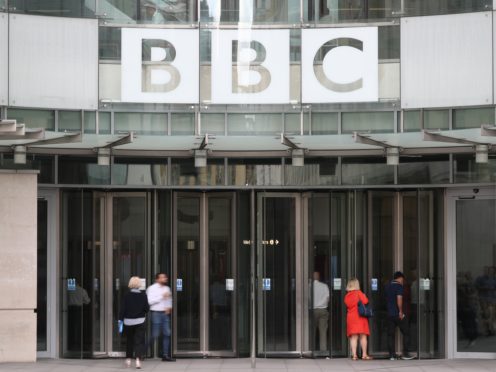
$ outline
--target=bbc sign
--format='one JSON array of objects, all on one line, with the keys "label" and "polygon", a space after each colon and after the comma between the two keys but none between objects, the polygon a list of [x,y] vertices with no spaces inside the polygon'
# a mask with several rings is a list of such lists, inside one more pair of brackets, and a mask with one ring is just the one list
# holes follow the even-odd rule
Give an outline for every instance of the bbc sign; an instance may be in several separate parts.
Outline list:
[{"label": "bbc sign", "polygon": [[[290,104],[290,31],[286,29],[270,30],[237,29],[233,30],[211,30],[211,64],[202,64],[203,80],[209,79],[211,104]],[[180,29],[156,29],[122,28],[121,101],[126,102],[186,104],[199,103],[200,81],[199,31]],[[353,28],[307,29],[302,30],[301,51],[301,99],[303,103],[378,102],[378,27],[357,27]]]}]

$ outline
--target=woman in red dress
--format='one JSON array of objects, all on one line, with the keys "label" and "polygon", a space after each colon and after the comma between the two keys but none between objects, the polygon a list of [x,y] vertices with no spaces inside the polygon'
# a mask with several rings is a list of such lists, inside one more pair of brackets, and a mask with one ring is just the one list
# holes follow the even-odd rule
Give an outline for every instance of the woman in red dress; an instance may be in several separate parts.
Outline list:
[{"label": "woman in red dress", "polygon": [[362,351],[362,360],[368,360],[373,359],[368,355],[367,348],[367,338],[370,334],[368,318],[360,316],[358,310],[358,302],[361,301],[364,305],[369,303],[368,299],[360,289],[359,279],[353,278],[348,281],[346,289],[347,293],[344,299],[345,304],[347,307],[347,336],[349,337],[352,355],[352,360],[358,360],[357,352],[358,340],[359,338]]}]

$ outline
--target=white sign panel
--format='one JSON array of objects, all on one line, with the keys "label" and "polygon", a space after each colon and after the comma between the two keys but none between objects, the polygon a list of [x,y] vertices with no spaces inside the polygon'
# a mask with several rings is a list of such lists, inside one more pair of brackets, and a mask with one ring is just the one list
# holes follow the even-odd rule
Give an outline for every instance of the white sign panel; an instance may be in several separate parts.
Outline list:
[{"label": "white sign panel", "polygon": [[197,103],[199,99],[199,30],[164,29],[122,28],[122,32],[121,101],[126,102],[155,103]]},{"label": "white sign panel", "polygon": [[221,104],[280,104],[289,103],[290,99],[289,40],[289,30],[263,30],[239,29],[237,30],[218,30],[212,31],[212,89],[211,96],[212,103]]},{"label": "white sign panel", "polygon": [[333,281],[333,289],[336,291],[340,291],[342,286],[342,279],[340,278],[334,278]]},{"label": "white sign panel", "polygon": [[141,291],[145,291],[146,289],[146,279],[144,278],[140,278],[140,286],[139,290]]},{"label": "white sign panel", "polygon": [[373,102],[378,100],[378,27],[357,27],[353,28],[307,29],[302,30],[302,102],[307,103]]},{"label": "white sign panel", "polygon": [[234,279],[230,278],[226,279],[226,291],[234,291]]}]

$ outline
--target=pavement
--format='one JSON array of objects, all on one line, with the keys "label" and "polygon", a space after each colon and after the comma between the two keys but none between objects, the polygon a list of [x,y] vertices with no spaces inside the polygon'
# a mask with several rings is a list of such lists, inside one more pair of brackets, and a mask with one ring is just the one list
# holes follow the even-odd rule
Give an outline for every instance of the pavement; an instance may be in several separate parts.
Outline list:
[{"label": "pavement", "polygon": [[[256,369],[251,369],[251,359],[180,359],[173,363],[163,362],[157,359],[148,359],[142,363],[142,371],[198,372],[254,372],[319,372],[376,371],[385,372],[389,371],[406,372],[445,372],[460,371],[467,372],[492,371],[496,372],[496,360],[482,360],[478,359],[464,360],[431,360],[393,361],[385,360],[363,361],[352,361],[348,359],[256,359]],[[135,369],[125,369],[124,359],[77,360],[59,359],[57,360],[41,360],[35,363],[6,363],[0,364],[0,371],[51,372],[81,372],[90,370],[95,372],[130,371]]]}]

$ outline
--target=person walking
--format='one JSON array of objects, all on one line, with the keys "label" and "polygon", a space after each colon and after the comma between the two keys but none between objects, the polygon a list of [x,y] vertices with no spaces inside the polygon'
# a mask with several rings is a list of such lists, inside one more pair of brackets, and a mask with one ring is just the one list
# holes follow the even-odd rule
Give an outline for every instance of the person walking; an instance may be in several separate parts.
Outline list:
[{"label": "person walking", "polygon": [[314,282],[313,283],[313,309],[315,328],[319,335],[319,341],[320,351],[327,351],[328,325],[328,320],[329,314],[327,310],[330,296],[328,285],[320,281],[320,272],[315,271],[313,275]]},{"label": "person walking", "polygon": [[396,328],[399,328],[403,336],[403,353],[400,359],[409,360],[415,358],[409,354],[410,337],[408,320],[404,312],[404,289],[405,277],[402,272],[399,271],[393,274],[393,279],[386,286],[387,316],[387,331],[389,359],[394,360],[398,359],[395,350],[395,338]]},{"label": "person walking", "polygon": [[175,360],[171,355],[170,349],[171,329],[172,297],[172,292],[168,284],[168,276],[164,273],[157,273],[155,277],[155,283],[149,287],[146,292],[148,297],[148,302],[150,306],[152,326],[152,334],[147,346],[156,340],[161,333],[163,337],[162,352],[162,361],[170,362],[174,362]]},{"label": "person walking", "polygon": [[358,308],[359,300],[365,305],[369,303],[368,299],[364,293],[360,289],[359,279],[353,278],[348,281],[346,289],[347,293],[344,298],[344,302],[347,308],[347,335],[350,341],[350,344],[352,356],[352,360],[358,360],[357,347],[358,349],[358,341],[360,341],[360,345],[362,352],[362,360],[369,360],[374,359],[368,355],[368,337],[370,334],[368,318],[360,316]]},{"label": "person walking", "polygon": [[140,291],[141,281],[139,277],[135,276],[130,278],[128,286],[130,290],[123,298],[119,316],[119,327],[123,326],[123,331],[126,336],[126,366],[131,368],[131,361],[134,355],[136,359],[136,369],[141,369],[141,361],[145,352],[145,324],[146,314],[149,310],[149,306],[147,296]]}]

